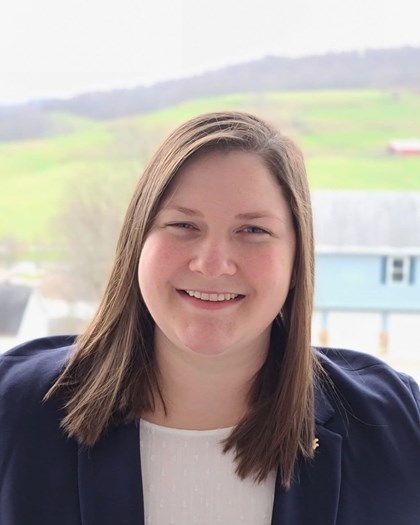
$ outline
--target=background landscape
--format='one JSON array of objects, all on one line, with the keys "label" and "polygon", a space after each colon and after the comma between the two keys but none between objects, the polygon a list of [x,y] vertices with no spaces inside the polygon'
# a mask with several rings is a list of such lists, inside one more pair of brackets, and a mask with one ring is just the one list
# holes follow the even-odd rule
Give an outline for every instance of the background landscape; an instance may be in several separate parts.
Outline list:
[{"label": "background landscape", "polygon": [[168,131],[187,118],[206,111],[236,109],[258,113],[274,123],[298,142],[306,156],[311,188],[420,190],[420,158],[395,158],[387,152],[387,144],[393,139],[405,139],[420,136],[420,47],[373,51],[337,53],[296,59],[270,57],[181,80],[169,81],[154,86],[85,94],[63,100],[45,100],[14,106],[0,106],[0,145],[1,191],[0,243],[15,241],[20,244],[21,256],[39,249],[38,258],[44,253],[59,252],[59,235],[54,229],[54,221],[68,205],[73,195],[90,187],[111,185],[122,193],[113,195],[122,204],[146,160]]},{"label": "background landscape", "polygon": [[[152,86],[87,93],[67,99],[44,99],[17,105],[0,106],[0,266],[5,278],[16,276],[39,289],[44,297],[73,303],[83,300],[93,304],[99,295],[110,265],[119,228],[130,193],[145,163],[165,135],[179,123],[199,113],[231,109],[254,112],[272,122],[298,143],[304,151],[311,189],[420,191],[420,156],[396,156],[387,151],[390,141],[420,138],[420,47],[404,47],[397,49],[346,52],[296,58],[269,57],[223,68],[180,80],[162,82]],[[85,319],[60,324],[60,331],[78,330]]]}]

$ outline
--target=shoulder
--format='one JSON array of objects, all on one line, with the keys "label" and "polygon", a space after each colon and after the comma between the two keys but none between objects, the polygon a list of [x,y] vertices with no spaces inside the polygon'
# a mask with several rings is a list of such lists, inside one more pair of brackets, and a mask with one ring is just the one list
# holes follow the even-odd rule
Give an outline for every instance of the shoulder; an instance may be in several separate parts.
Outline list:
[{"label": "shoulder", "polygon": [[413,378],[406,374],[395,370],[377,357],[357,351],[329,348],[315,348],[317,355],[335,396],[346,406],[347,404],[350,413],[355,412],[365,415],[374,412],[379,420],[383,417],[388,419],[391,412],[400,413],[409,417],[420,426],[420,390]]},{"label": "shoulder", "polygon": [[8,523],[29,523],[35,514],[45,523],[60,522],[60,512],[71,513],[77,504],[77,443],[65,435],[60,426],[63,413],[63,401],[56,395],[44,403],[44,396],[66,363],[72,349],[73,337],[51,337],[28,342],[0,355],[0,477],[2,489],[0,493],[0,522],[3,516]]},{"label": "shoulder", "polygon": [[69,344],[73,342],[74,338],[60,336],[34,340],[16,347],[0,356],[0,427],[2,431],[2,438],[0,446],[14,446],[20,444],[24,447],[28,442],[37,443],[44,443],[46,435],[60,435],[59,426],[62,416],[63,401],[58,395],[44,402],[45,395],[54,382],[66,363],[72,348]]},{"label": "shoulder", "polygon": [[68,347],[74,343],[76,336],[74,335],[58,335],[54,336],[46,337],[35,339],[25,342],[14,347],[0,355],[0,363],[4,358],[13,357],[25,357],[23,356],[32,357],[45,355],[45,352],[62,348]]},{"label": "shoulder", "polygon": [[360,515],[365,517],[363,523],[374,523],[380,514],[380,522],[412,524],[420,509],[418,499],[418,481],[420,477],[420,391],[414,380],[407,375],[396,371],[378,358],[359,352],[347,350],[318,348],[316,352],[323,369],[317,387],[317,430],[320,434],[320,448],[328,449],[328,434],[338,436],[340,441],[341,489],[341,515]]},{"label": "shoulder", "polygon": [[46,338],[36,339],[20,345],[0,355],[0,390],[1,398],[16,391],[22,396],[26,392],[31,393],[31,398],[43,397],[66,363],[71,351],[75,336],[55,336]]}]

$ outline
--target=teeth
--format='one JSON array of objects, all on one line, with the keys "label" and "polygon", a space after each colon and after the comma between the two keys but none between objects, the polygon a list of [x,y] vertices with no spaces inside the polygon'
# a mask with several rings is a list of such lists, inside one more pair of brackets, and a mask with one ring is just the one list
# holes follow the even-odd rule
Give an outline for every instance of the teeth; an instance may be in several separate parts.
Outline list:
[{"label": "teeth", "polygon": [[189,296],[206,301],[210,301],[214,302],[231,300],[239,296],[239,294],[227,293],[202,293],[197,291],[187,290],[185,291]]}]

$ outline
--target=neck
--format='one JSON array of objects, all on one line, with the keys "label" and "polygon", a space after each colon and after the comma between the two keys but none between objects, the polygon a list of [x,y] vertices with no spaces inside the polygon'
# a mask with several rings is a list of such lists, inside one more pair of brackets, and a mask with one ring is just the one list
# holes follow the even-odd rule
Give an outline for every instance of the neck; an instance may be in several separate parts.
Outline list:
[{"label": "neck", "polygon": [[267,350],[263,349],[259,352],[254,349],[231,355],[208,356],[174,348],[167,344],[157,344],[155,350],[160,377],[160,385],[166,408],[166,412],[158,396],[156,396],[156,409],[151,413],[142,414],[145,420],[161,425],[176,428],[203,430],[236,426],[246,413],[248,408],[248,394],[254,378],[265,361]]}]

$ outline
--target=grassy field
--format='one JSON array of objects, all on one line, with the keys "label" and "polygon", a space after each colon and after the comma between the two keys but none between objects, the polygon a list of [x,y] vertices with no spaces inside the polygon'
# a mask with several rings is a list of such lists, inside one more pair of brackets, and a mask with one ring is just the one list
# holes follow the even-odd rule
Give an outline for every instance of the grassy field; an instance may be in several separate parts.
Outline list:
[{"label": "grassy field", "polygon": [[195,100],[175,107],[141,116],[99,123],[61,114],[55,115],[58,130],[63,123],[72,130],[68,134],[42,140],[0,144],[0,239],[13,238],[28,246],[54,243],[57,238],[56,219],[74,191],[93,179],[115,186],[118,191],[122,209],[136,177],[149,156],[168,131],[184,120],[200,113],[213,110],[234,109],[249,111],[259,114],[277,125],[296,140],[305,153],[311,188],[420,190],[420,157],[402,158],[386,154],[386,144],[390,139],[420,137],[420,94],[407,92],[357,91],[318,91],[311,92],[270,93],[228,96]]}]

